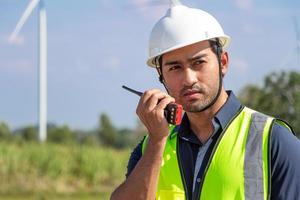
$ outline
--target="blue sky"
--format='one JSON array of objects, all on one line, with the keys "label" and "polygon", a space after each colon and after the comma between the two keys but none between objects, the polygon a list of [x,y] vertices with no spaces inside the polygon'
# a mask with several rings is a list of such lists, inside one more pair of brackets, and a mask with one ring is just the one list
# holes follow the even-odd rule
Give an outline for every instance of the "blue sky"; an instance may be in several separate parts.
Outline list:
[{"label": "blue sky", "polygon": [[[48,22],[48,121],[59,125],[66,124],[73,128],[90,129],[97,127],[99,115],[104,112],[110,116],[114,124],[120,127],[134,127],[137,121],[135,110],[138,101],[138,97],[123,90],[120,86],[124,84],[139,90],[145,90],[151,88],[162,88],[158,81],[154,70],[146,66],[148,37],[154,24],[165,12],[168,7],[168,1],[162,0],[45,0]],[[263,77],[270,72],[286,69],[300,70],[296,57],[295,49],[297,44],[295,29],[292,18],[296,17],[300,28],[300,1],[292,0],[267,0],[263,1],[253,0],[233,0],[229,1],[209,0],[181,0],[184,4],[206,10],[216,17],[222,25],[226,33],[231,36],[232,42],[228,50],[230,58],[229,71],[225,78],[225,87],[232,90],[236,93],[244,86],[249,83],[262,84]],[[38,45],[37,40],[37,10],[32,14],[21,31],[17,42],[11,43],[8,38],[30,0],[0,0],[0,120],[8,123],[12,129],[31,124],[36,124],[38,119],[37,66]]]}]

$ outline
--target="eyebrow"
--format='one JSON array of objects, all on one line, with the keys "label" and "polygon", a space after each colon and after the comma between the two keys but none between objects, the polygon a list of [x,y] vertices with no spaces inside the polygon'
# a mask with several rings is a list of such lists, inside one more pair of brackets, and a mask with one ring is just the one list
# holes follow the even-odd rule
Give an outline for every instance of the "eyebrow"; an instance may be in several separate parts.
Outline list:
[{"label": "eyebrow", "polygon": [[[191,62],[195,60],[198,60],[199,59],[207,56],[207,54],[201,54],[197,56],[192,58],[189,58],[188,61]],[[165,65],[174,65],[182,63],[179,61],[169,61],[171,62],[167,62],[163,65],[167,66]]]},{"label": "eyebrow", "polygon": [[205,54],[201,54],[197,56],[192,58],[188,59],[189,62],[200,59],[204,57],[207,57],[209,55]]}]

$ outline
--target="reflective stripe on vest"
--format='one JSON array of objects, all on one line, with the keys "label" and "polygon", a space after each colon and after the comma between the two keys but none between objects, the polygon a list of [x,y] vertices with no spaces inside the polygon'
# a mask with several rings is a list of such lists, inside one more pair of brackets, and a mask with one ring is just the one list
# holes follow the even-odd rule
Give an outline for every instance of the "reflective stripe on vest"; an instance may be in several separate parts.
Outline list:
[{"label": "reflective stripe on vest", "polygon": [[[267,116],[244,107],[232,120],[223,131],[219,137],[217,142],[212,152],[204,173],[200,188],[200,196],[198,199],[204,200],[217,199],[246,199],[244,200],[254,199],[258,200],[268,199],[270,191],[269,184],[269,133],[271,129],[273,118]],[[156,196],[157,200],[171,200],[173,199],[180,200],[186,199],[184,186],[185,184],[184,179],[181,175],[180,164],[178,161],[177,135],[176,128],[170,126],[170,135],[167,141],[163,157]],[[147,136],[143,144],[143,153],[147,143]]]}]

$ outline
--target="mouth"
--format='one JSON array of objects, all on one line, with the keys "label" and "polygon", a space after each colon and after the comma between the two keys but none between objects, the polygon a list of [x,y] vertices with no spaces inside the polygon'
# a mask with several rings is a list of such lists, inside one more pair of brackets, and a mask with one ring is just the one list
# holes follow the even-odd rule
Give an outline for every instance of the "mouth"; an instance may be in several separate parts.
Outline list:
[{"label": "mouth", "polygon": [[195,90],[188,90],[184,92],[183,95],[184,98],[189,101],[194,100],[199,98],[200,92],[201,91]]},{"label": "mouth", "polygon": [[189,90],[185,90],[183,93],[183,96],[187,96],[200,93],[200,91],[199,90],[191,89],[187,89]]}]

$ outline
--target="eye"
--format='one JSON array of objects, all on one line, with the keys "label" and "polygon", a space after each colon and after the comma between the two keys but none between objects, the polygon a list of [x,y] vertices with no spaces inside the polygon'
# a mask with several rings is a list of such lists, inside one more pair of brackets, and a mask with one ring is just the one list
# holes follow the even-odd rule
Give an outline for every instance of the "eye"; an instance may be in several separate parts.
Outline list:
[{"label": "eye", "polygon": [[197,60],[193,62],[193,66],[201,65],[202,64],[206,62],[203,60]]},{"label": "eye", "polygon": [[168,69],[168,71],[172,71],[180,69],[182,67],[179,65],[172,65],[174,66],[170,66]]}]

